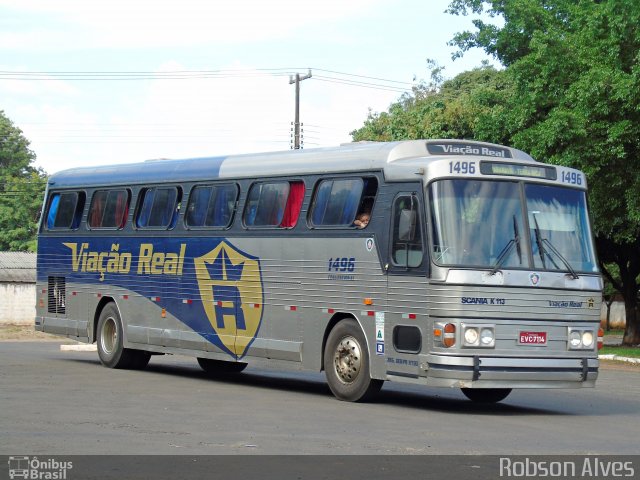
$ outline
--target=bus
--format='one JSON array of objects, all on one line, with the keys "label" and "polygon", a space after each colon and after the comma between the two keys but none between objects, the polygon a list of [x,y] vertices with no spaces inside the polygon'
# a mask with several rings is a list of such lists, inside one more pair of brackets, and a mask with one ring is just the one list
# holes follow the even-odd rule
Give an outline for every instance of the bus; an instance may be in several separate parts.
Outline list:
[{"label": "bus", "polygon": [[602,286],[587,209],[585,174],[574,169],[537,162],[526,153],[510,147],[474,141],[435,139],[392,142],[358,142],[331,148],[174,160],[162,159],[130,164],[69,169],[49,177],[39,228],[35,329],[89,343],[96,342],[100,362],[110,368],[143,369],[154,354],[191,355],[210,376],[240,373],[246,366],[324,371],[329,388],[338,399],[355,402],[372,398],[386,380],[458,389],[475,402],[501,402],[513,389],[594,387],[598,372],[599,322]]}]

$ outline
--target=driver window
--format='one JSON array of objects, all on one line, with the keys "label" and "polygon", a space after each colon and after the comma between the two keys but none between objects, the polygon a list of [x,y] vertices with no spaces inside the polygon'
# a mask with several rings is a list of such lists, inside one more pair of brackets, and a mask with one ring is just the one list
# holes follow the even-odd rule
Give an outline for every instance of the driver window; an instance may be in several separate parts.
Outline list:
[{"label": "driver window", "polygon": [[395,266],[410,268],[414,268],[418,267],[422,264],[423,258],[422,229],[421,231],[419,204],[416,196],[411,194],[399,195],[394,201],[392,217],[393,226],[392,249],[392,261]]}]

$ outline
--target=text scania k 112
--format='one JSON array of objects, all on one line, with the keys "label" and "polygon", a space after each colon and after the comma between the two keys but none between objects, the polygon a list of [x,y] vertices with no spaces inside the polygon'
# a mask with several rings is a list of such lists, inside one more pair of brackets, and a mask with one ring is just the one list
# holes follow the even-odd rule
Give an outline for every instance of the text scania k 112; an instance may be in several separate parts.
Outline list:
[{"label": "text scania k 112", "polygon": [[183,354],[195,356],[203,369],[213,375],[239,372],[249,365],[324,371],[331,390],[340,400],[365,400],[378,391],[385,380],[458,388],[473,401],[495,402],[504,399],[513,388],[570,388],[594,386],[598,371],[599,319],[602,287],[588,218],[585,175],[575,169],[538,163],[520,150],[492,144],[453,140],[422,140],[387,143],[354,143],[342,147],[220,157],[148,161],[142,163],[67,170],[53,175],[48,182],[38,242],[36,329],[96,344],[101,362],[111,368],[145,368],[152,354]]}]

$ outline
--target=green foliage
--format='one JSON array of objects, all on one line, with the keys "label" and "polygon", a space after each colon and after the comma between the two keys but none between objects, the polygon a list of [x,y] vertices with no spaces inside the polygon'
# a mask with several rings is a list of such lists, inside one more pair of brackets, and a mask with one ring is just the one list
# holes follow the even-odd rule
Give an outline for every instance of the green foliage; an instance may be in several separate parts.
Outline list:
[{"label": "green foliage", "polygon": [[38,215],[40,211],[46,180],[45,173],[31,165],[35,159],[35,155],[29,148],[29,141],[23,136],[22,131],[18,128],[0,110],[0,250],[26,251],[24,250],[36,251],[36,235]]},{"label": "green foliage", "polygon": [[464,72],[450,80],[442,81],[439,69],[432,70],[431,82],[418,84],[414,89],[412,95],[405,95],[397,102],[391,105],[389,112],[371,113],[362,128],[351,132],[354,140],[386,141],[425,138],[470,138],[494,141],[506,140],[504,118],[508,98],[514,94],[513,86],[503,71],[499,71],[489,66],[485,65],[468,72]]}]

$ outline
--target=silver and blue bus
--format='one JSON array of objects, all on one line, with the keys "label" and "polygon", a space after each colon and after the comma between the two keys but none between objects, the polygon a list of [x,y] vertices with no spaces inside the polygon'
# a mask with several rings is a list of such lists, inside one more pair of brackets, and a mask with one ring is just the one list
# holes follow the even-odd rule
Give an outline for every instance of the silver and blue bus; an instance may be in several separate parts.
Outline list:
[{"label": "silver and blue bus", "polygon": [[106,367],[143,369],[154,354],[191,355],[212,376],[238,373],[248,366],[324,371],[331,391],[341,400],[356,401],[370,399],[386,380],[460,389],[473,402],[502,401],[514,388],[593,388],[598,374],[599,319],[602,287],[587,208],[585,174],[576,170],[537,162],[521,150],[498,145],[460,140],[418,140],[385,143],[365,142],[329,148],[175,160],[155,160],[132,164],[70,169],[50,176],[45,194],[38,240],[36,329],[96,345],[100,360]]}]

